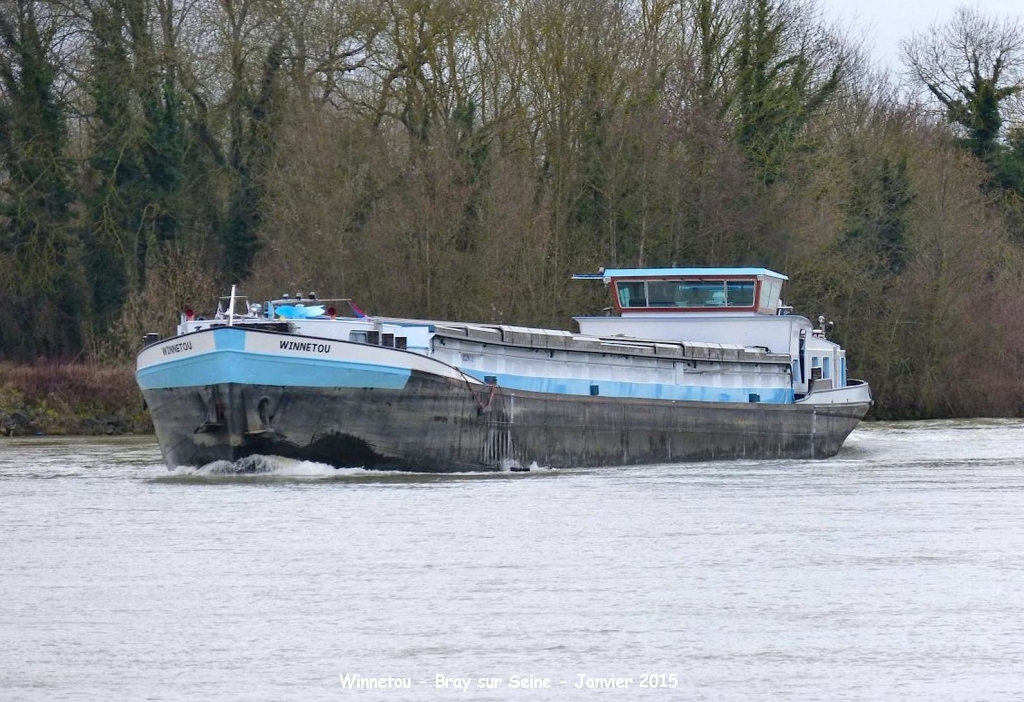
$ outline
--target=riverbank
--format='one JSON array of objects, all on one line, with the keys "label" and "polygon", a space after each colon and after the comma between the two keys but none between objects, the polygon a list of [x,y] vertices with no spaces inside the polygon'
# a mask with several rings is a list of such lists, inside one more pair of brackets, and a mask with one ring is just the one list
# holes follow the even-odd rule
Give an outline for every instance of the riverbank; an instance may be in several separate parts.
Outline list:
[{"label": "riverbank", "polygon": [[10,436],[55,435],[112,435],[153,433],[153,427],[135,380],[133,366],[109,366],[40,362],[33,365],[0,364],[0,434]]}]

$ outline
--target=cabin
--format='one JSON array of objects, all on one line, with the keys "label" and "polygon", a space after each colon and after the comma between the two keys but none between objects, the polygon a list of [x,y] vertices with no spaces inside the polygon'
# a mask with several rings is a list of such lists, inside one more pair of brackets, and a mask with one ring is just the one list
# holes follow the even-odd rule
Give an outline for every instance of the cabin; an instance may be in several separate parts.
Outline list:
[{"label": "cabin", "polygon": [[792,360],[793,393],[798,397],[809,393],[812,385],[818,390],[847,386],[845,350],[826,339],[823,328],[816,328],[807,318],[794,314],[782,301],[782,287],[788,276],[765,268],[750,267],[722,268],[677,268],[605,269],[596,274],[577,274],[572,277],[579,280],[602,280],[608,287],[612,298],[611,315],[575,317],[581,334],[607,338],[619,336],[680,342],[685,341],[736,345],[789,355]]},{"label": "cabin", "polygon": [[782,284],[788,277],[763,268],[661,268],[657,269],[610,269],[603,272],[602,277],[611,288],[614,310],[621,315],[656,313],[738,314],[739,313],[776,315],[779,309]]}]

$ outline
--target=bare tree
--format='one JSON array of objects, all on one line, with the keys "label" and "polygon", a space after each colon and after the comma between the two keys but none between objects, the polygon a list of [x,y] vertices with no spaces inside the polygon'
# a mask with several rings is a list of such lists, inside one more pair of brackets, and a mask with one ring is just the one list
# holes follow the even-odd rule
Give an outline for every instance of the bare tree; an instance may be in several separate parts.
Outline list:
[{"label": "bare tree", "polygon": [[947,119],[965,130],[967,144],[978,157],[989,156],[996,147],[1003,125],[1006,100],[1024,89],[1024,33],[1019,20],[1007,18],[999,19],[988,17],[975,8],[960,6],[947,24],[931,26],[925,33],[916,34],[902,43],[901,50],[913,80],[922,85],[943,106]]}]

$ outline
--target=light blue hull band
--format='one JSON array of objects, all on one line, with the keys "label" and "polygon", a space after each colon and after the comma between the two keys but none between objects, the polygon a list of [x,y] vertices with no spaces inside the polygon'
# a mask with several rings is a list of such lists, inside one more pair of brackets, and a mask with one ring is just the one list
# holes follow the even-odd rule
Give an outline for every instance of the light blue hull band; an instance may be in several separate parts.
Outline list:
[{"label": "light blue hull band", "polygon": [[250,353],[239,350],[225,349],[163,363],[140,370],[137,374],[138,383],[143,390],[151,389],[200,386],[228,383],[270,385],[289,387],[358,387],[399,390],[404,388],[411,374],[409,369],[378,365],[305,358],[284,357]]},{"label": "light blue hull band", "polygon": [[750,402],[751,395],[759,395],[758,402],[776,404],[792,404],[794,400],[792,388],[729,388],[698,386],[686,386],[628,382],[535,377],[485,372],[461,368],[464,373],[482,381],[489,376],[495,377],[499,387],[541,393],[568,395],[591,395],[591,386],[595,384],[601,397],[707,402]]},{"label": "light blue hull band", "polygon": [[[405,387],[411,375],[410,369],[383,365],[315,358],[282,356],[245,351],[245,329],[216,329],[214,335],[217,350],[160,363],[136,372],[141,389],[199,387],[224,383],[300,387],[366,388],[399,390]],[[679,401],[748,403],[755,394],[759,403],[790,404],[795,400],[791,388],[730,388],[610,381],[601,381],[486,373],[478,370],[460,369],[466,374],[483,382],[493,374],[501,387],[545,394],[585,396],[592,394],[592,386],[597,386],[597,394],[606,397]]]},{"label": "light blue hull band", "polygon": [[244,350],[245,346],[246,330],[242,329],[228,327],[213,330],[216,347],[219,350]]}]

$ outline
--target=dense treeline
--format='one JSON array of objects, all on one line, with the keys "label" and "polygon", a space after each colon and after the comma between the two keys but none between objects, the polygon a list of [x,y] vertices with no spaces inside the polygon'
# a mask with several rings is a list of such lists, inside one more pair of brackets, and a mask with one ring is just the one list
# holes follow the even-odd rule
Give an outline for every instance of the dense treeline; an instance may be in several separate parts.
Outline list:
[{"label": "dense treeline", "polygon": [[1024,134],[1019,121],[1022,45],[1017,26],[967,10],[904,45],[906,76],[874,72],[850,37],[825,24],[813,0],[189,0],[0,0],[0,359],[127,359],[145,330],[170,331],[182,306],[204,303],[238,280],[255,298],[306,289],[353,298],[379,313],[565,326],[573,314],[602,307],[604,291],[568,280],[572,272],[633,265],[764,265],[790,274],[788,301],[807,316],[828,315],[851,356],[851,368],[873,383],[880,417],[1024,413],[1024,166]]}]

